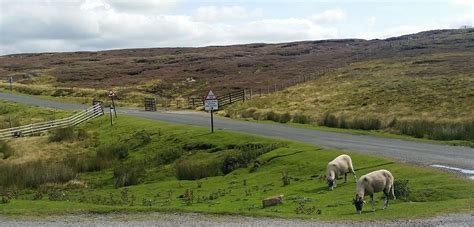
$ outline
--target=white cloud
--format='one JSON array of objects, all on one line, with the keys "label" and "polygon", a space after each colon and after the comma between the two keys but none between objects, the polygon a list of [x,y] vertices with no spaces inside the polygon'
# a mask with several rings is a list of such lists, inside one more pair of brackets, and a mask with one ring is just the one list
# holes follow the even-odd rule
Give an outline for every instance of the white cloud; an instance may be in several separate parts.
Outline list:
[{"label": "white cloud", "polygon": [[121,12],[136,13],[142,14],[145,13],[160,13],[165,12],[171,10],[180,5],[184,1],[180,0],[103,0],[114,9]]},{"label": "white cloud", "polygon": [[[336,38],[339,30],[327,24],[319,24],[315,21],[326,22],[342,17],[329,11],[323,12],[320,17],[311,19],[306,18],[260,19],[261,12],[257,10],[250,10],[240,6],[224,7],[207,7],[198,9],[195,14],[186,15],[180,14],[150,13],[137,13],[125,7],[128,2],[107,0],[75,0],[53,4],[46,1],[29,2],[4,0],[0,0],[2,5],[0,17],[0,54],[24,52],[89,50],[141,47],[201,46],[208,45],[218,45],[257,42],[279,42],[315,39]],[[157,4],[157,1],[141,1],[140,7],[149,4]],[[2,6],[8,1],[8,11]],[[228,19],[232,23],[223,23]],[[137,10],[138,6],[130,8]],[[169,1],[175,3],[179,1]]]},{"label": "white cloud", "polygon": [[451,1],[455,4],[462,5],[469,5],[474,6],[474,1],[472,0],[453,0]]},{"label": "white cloud", "polygon": [[339,9],[329,9],[331,10],[326,10],[323,12],[319,14],[315,14],[310,17],[311,20],[317,23],[332,23],[341,21],[345,19],[346,18],[346,14],[343,10]]},{"label": "white cloud", "polygon": [[238,6],[223,6],[221,7],[211,6],[198,7],[195,14],[194,13],[194,18],[199,21],[219,22],[231,20],[242,20],[260,17],[262,15],[262,11],[257,9],[251,10],[244,7]]},{"label": "white cloud", "polygon": [[374,16],[372,16],[368,18],[368,25],[369,27],[373,27],[376,23],[377,18]]}]

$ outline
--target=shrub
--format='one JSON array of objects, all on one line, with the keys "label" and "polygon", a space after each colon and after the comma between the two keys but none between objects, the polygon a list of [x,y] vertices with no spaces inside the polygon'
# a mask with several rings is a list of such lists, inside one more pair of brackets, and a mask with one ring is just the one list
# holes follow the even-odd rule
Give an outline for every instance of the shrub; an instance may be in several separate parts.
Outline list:
[{"label": "shrub", "polygon": [[309,124],[311,121],[310,117],[306,115],[300,113],[296,113],[298,114],[293,115],[293,122],[296,123],[305,124]]},{"label": "shrub", "polygon": [[289,177],[288,172],[283,172],[282,175],[281,179],[283,184],[283,186],[289,185],[291,180],[290,175]]},{"label": "shrub", "polygon": [[338,120],[334,114],[330,112],[327,112],[323,115],[321,123],[323,126],[332,127],[338,127]]},{"label": "shrub", "polygon": [[87,131],[83,129],[78,129],[77,132],[77,139],[81,140],[85,140],[85,139],[89,138],[89,135]]},{"label": "shrub", "polygon": [[410,193],[411,192],[408,184],[408,180],[402,179],[396,179],[394,182],[394,193],[397,199],[405,200],[405,201],[409,199]]},{"label": "shrub", "polygon": [[247,109],[243,111],[242,110],[241,117],[244,118],[253,118],[255,113],[258,110],[255,108],[251,108]]},{"label": "shrub", "polygon": [[223,162],[222,171],[225,174],[227,174],[240,167],[240,165],[239,160],[235,157],[231,156],[227,156],[224,160]]},{"label": "shrub", "polygon": [[186,205],[191,205],[194,201],[194,194],[192,189],[186,189],[186,191],[184,193],[183,199]]},{"label": "shrub", "polygon": [[74,138],[74,128],[72,127],[68,127],[66,128],[62,128],[56,129],[52,131],[49,137],[49,140],[52,142],[58,142],[68,140],[73,140]]},{"label": "shrub", "polygon": [[212,162],[198,163],[193,160],[181,159],[175,162],[175,169],[176,175],[179,180],[195,180],[205,178],[205,177],[216,176],[220,174],[219,164],[217,164],[221,162]]},{"label": "shrub", "polygon": [[274,111],[270,111],[266,113],[266,115],[265,119],[268,120],[269,120],[273,121],[278,122],[279,118],[278,113],[277,115]]},{"label": "shrub", "polygon": [[112,144],[108,144],[101,146],[97,149],[97,157],[102,160],[107,159],[120,159],[118,160],[124,159],[128,156],[128,152],[129,148],[127,144],[123,143],[114,143]]},{"label": "shrub", "polygon": [[291,119],[291,115],[287,112],[285,113],[284,113],[280,115],[279,114],[278,122],[281,123],[286,123],[290,121]]},{"label": "shrub", "polygon": [[119,166],[116,167],[113,172],[114,185],[117,188],[125,186],[135,185],[139,183],[144,176],[146,172],[144,165],[141,163],[132,163],[128,164],[123,164]]},{"label": "shrub", "polygon": [[184,150],[180,148],[172,148],[161,151],[160,153],[156,154],[155,159],[157,163],[157,164],[161,165],[162,164],[169,164],[180,158],[181,156],[184,152]]},{"label": "shrub", "polygon": [[38,161],[21,164],[4,164],[0,165],[0,185],[4,187],[14,186],[22,188],[37,188],[41,185],[47,183],[64,183],[76,178],[77,172],[72,168],[68,166],[63,163],[56,163],[49,161]]},{"label": "shrub", "polygon": [[151,135],[148,131],[144,130],[140,130],[131,135],[131,137],[126,140],[127,144],[132,148],[137,148],[144,145],[149,144],[152,140]]},{"label": "shrub", "polygon": [[371,130],[377,130],[381,129],[381,121],[378,119],[374,117],[370,117],[366,116],[367,117],[355,117],[350,124],[350,128],[354,129]]},{"label": "shrub", "polygon": [[440,122],[424,120],[398,120],[395,125],[395,129],[399,131],[399,133],[412,136],[419,138],[428,138],[438,140],[467,140],[474,141],[474,120],[458,122]]},{"label": "shrub", "polygon": [[14,149],[9,146],[6,142],[2,141],[0,141],[0,153],[3,153],[3,159],[7,159],[13,155],[14,153]]}]

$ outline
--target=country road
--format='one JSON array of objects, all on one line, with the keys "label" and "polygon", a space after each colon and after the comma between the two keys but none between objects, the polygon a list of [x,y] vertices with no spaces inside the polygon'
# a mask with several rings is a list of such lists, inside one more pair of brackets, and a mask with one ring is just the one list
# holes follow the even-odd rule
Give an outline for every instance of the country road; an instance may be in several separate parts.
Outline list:
[{"label": "country road", "polygon": [[[215,126],[217,130],[235,131],[263,136],[299,141],[313,144],[318,146],[385,156],[409,163],[424,165],[440,165],[471,170],[474,170],[474,148],[459,146],[440,145],[434,144],[376,137],[329,132],[307,129],[291,127],[280,124],[266,124],[242,121],[219,117],[215,117]],[[209,127],[209,118],[208,114],[195,112],[147,112],[130,109],[118,108],[118,113],[143,118],[162,121],[172,123]],[[71,110],[85,109],[86,105],[74,104],[68,104],[45,100],[32,97],[0,93],[0,99],[37,106]]]}]

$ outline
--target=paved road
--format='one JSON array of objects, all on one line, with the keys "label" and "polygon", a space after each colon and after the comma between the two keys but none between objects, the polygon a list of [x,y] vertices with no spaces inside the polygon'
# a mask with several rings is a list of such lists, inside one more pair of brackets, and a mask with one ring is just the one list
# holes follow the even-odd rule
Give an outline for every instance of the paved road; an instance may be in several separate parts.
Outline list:
[{"label": "paved road", "polygon": [[[216,129],[242,132],[265,136],[299,141],[309,143],[323,147],[354,151],[385,156],[411,163],[426,165],[431,165],[435,164],[466,169],[474,170],[474,148],[459,146],[440,145],[384,138],[321,131],[290,127],[285,125],[273,124],[265,124],[235,120],[226,118],[216,117],[215,120]],[[209,127],[209,116],[203,113],[189,112],[149,112],[127,109],[118,109],[119,113],[142,118],[157,120],[173,123],[200,126]],[[53,108],[74,110],[75,109],[86,109],[84,105],[60,103],[31,97],[0,93],[0,99],[40,106]]]}]

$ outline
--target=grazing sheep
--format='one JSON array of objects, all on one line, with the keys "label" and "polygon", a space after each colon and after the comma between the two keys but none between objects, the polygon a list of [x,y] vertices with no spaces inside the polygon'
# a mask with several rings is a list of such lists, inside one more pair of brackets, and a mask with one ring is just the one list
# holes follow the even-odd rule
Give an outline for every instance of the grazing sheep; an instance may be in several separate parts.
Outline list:
[{"label": "grazing sheep", "polygon": [[344,154],[339,156],[330,162],[328,163],[327,167],[326,178],[328,185],[329,189],[332,190],[337,186],[336,180],[340,175],[344,174],[345,179],[344,182],[345,184],[347,181],[347,173],[352,172],[354,178],[357,183],[356,172],[355,174],[354,170],[350,156]]},{"label": "grazing sheep", "polygon": [[356,194],[353,203],[356,207],[356,211],[359,215],[361,213],[362,207],[365,202],[363,199],[365,195],[370,195],[372,207],[372,211],[375,212],[375,206],[373,198],[374,193],[383,191],[385,195],[384,204],[382,210],[388,207],[389,201],[389,195],[391,195],[393,199],[395,199],[394,188],[394,177],[389,171],[385,170],[379,170],[367,174],[359,178],[356,188]]},{"label": "grazing sheep", "polygon": [[283,203],[283,194],[282,194],[278,196],[269,197],[263,200],[262,201],[263,208],[270,206],[278,205]]}]

